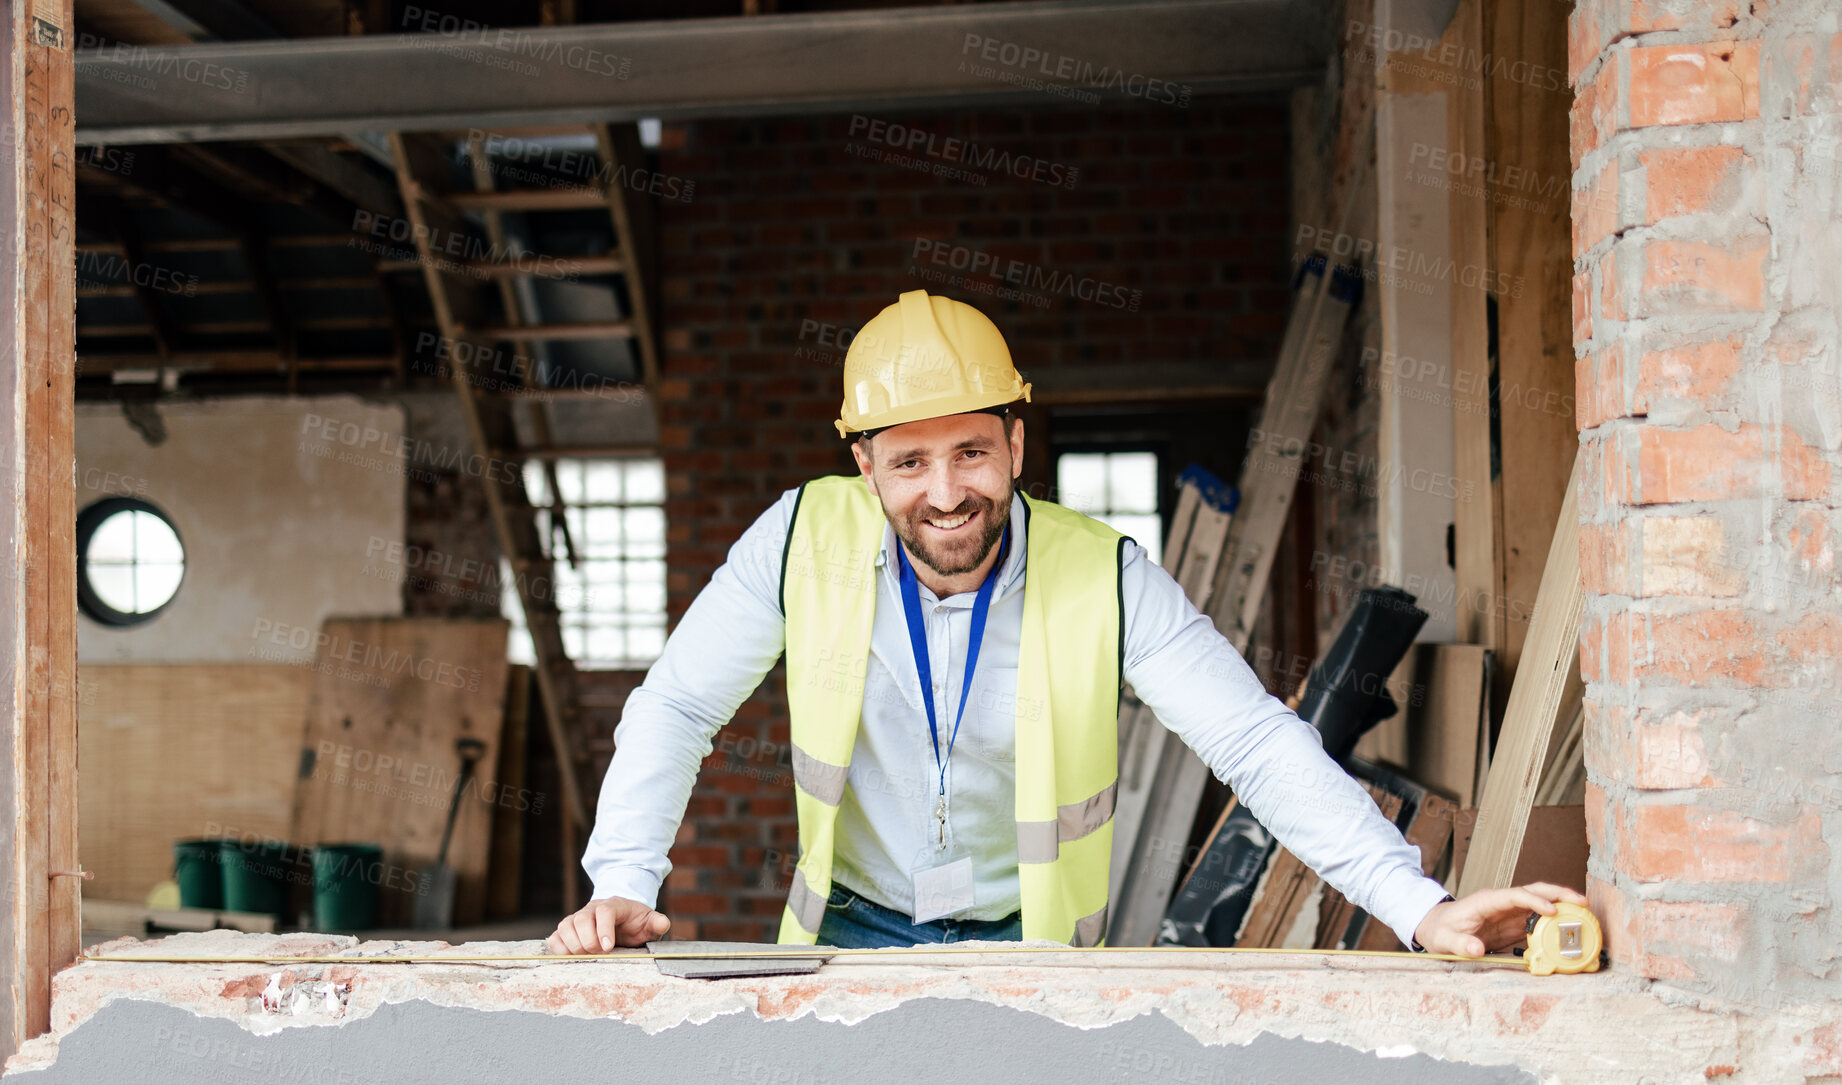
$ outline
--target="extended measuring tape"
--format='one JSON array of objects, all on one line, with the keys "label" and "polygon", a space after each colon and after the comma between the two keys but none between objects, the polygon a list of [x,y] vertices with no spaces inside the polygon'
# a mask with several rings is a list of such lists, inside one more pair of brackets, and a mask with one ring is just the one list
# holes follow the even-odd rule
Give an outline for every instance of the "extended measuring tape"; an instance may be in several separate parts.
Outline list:
[{"label": "extended measuring tape", "polygon": [[774,950],[638,952],[580,955],[527,954],[475,956],[188,956],[87,955],[80,960],[113,963],[223,964],[299,965],[304,964],[446,964],[644,962],[664,960],[707,960],[796,958],[830,960],[835,957],[873,956],[879,959],[916,956],[1069,954],[1277,954],[1303,956],[1399,958],[1456,962],[1479,966],[1524,969],[1537,976],[1598,971],[1603,938],[1598,920],[1585,908],[1561,901],[1554,916],[1533,916],[1529,926],[1529,947],[1522,956],[1496,955],[1482,957],[1383,950],[1291,949],[1271,947],[1196,947],[1184,946],[1076,948],[1064,946],[947,945],[943,944],[873,949],[851,949],[795,946]]}]

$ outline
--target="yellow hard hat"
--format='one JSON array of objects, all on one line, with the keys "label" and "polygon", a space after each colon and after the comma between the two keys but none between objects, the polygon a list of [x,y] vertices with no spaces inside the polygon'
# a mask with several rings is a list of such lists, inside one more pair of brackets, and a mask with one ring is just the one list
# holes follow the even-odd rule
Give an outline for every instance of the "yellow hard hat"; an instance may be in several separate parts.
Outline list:
[{"label": "yellow hard hat", "polygon": [[844,396],[840,417],[835,424],[841,436],[927,419],[981,410],[1029,399],[1031,386],[1020,379],[1003,338],[990,319],[970,305],[945,297],[930,297],[923,289],[904,293],[862,328],[850,344],[844,367]]}]

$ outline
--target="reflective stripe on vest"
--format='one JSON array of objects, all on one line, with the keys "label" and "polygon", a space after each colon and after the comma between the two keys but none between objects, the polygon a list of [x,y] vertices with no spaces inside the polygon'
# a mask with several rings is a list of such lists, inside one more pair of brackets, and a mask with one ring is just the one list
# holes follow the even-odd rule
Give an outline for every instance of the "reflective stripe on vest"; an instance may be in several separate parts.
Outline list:
[{"label": "reflective stripe on vest", "polygon": [[[1094,947],[1104,940],[1117,766],[1117,716],[1123,652],[1123,612],[1118,583],[1123,537],[1103,524],[1059,506],[1026,498],[1028,551],[1016,694],[1016,817],[1023,937]],[[879,503],[860,477],[838,476],[811,481],[801,488],[782,561],[781,604],[786,620],[787,683],[801,852],[778,938],[783,943],[815,943],[831,884],[834,831],[859,724],[877,590],[875,562],[886,522]]]}]

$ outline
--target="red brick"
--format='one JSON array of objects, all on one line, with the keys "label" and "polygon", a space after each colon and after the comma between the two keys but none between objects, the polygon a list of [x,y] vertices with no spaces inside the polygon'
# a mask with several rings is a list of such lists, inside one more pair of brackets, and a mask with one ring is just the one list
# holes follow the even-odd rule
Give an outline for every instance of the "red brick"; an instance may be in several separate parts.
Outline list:
[{"label": "red brick", "polygon": [[1751,160],[1739,147],[1725,145],[1694,148],[1658,148],[1640,152],[1639,160],[1644,169],[1645,201],[1644,224],[1651,225],[1669,217],[1729,211],[1740,201],[1751,166]]},{"label": "red brick", "polygon": [[1710,767],[1702,721],[1704,714],[1678,711],[1659,716],[1649,713],[1639,713],[1631,738],[1629,777],[1634,787],[1653,790],[1689,789],[1720,786]]},{"label": "red brick", "polygon": [[1599,308],[1593,328],[1594,338],[1601,338],[1609,334],[1601,322],[1624,321],[1627,317],[1622,285],[1619,273],[1620,252],[1617,247],[1601,255],[1596,264],[1596,272],[1600,285]]},{"label": "red brick", "polygon": [[1581,634],[1581,667],[1583,680],[1588,683],[1605,682],[1628,686],[1632,680],[1631,649],[1633,624],[1641,625],[1641,616],[1634,618],[1628,611],[1614,611],[1602,619],[1591,617],[1583,620]]},{"label": "red brick", "polygon": [[1712,424],[1684,430],[1647,426],[1636,435],[1637,454],[1621,498],[1630,504],[1647,504],[1768,498],[1810,500],[1826,494],[1831,469],[1817,451],[1811,449],[1788,427],[1741,426],[1733,432]]},{"label": "red brick", "polygon": [[1738,905],[1661,901],[1633,898],[1621,902],[1618,909],[1621,949],[1612,949],[1609,930],[1606,943],[1617,962],[1632,966],[1650,979],[1691,980],[1701,974],[1683,953],[1697,961],[1717,964],[1735,961],[1742,944],[1744,915]]},{"label": "red brick", "polygon": [[1583,73],[1594,59],[1599,56],[1605,43],[1602,31],[1604,0],[1578,0],[1569,16],[1568,29],[1568,71],[1570,83],[1577,86]]},{"label": "red brick", "polygon": [[1806,810],[1790,823],[1772,823],[1733,812],[1689,805],[1638,803],[1627,809],[1618,828],[1614,869],[1638,881],[1695,884],[1727,882],[1764,883],[1789,881],[1795,874],[1827,861],[1827,849],[1822,840],[1822,817],[1816,810]]},{"label": "red brick", "polygon": [[1713,609],[1676,614],[1633,615],[1626,630],[1625,648],[1631,655],[1631,680],[1666,679],[1686,686],[1756,687],[1766,684],[1772,662],[1761,635],[1743,610]]},{"label": "red brick", "polygon": [[1641,356],[1634,397],[1634,414],[1650,414],[1653,406],[1672,400],[1690,401],[1708,410],[1720,409],[1728,405],[1728,391],[1739,368],[1740,339],[1730,338],[1701,344],[1645,353]]},{"label": "red brick", "polygon": [[1635,550],[1635,585],[1631,593],[1637,596],[1686,595],[1720,597],[1737,595],[1745,588],[1745,579],[1727,554],[1724,521],[1714,516],[1646,516],[1626,522],[1642,540]]},{"label": "red brick", "polygon": [[1740,121],[1758,116],[1759,49],[1756,40],[1642,47],[1630,51],[1626,57],[1629,69],[1629,122],[1632,127]]},{"label": "red brick", "polygon": [[1771,242],[1763,236],[1712,243],[1652,240],[1643,246],[1643,283],[1633,313],[1640,316],[1692,316],[1715,312],[1759,312],[1763,309],[1764,263]]},{"label": "red brick", "polygon": [[1610,524],[1583,524],[1580,529],[1580,575],[1583,588],[1587,593],[1605,595],[1633,595],[1630,590],[1626,542],[1627,532],[1623,521]]},{"label": "red brick", "polygon": [[1619,164],[1615,158],[1607,162],[1587,186],[1573,193],[1571,208],[1573,254],[1576,260],[1616,232],[1620,225],[1618,208]]},{"label": "red brick", "polygon": [[1626,416],[1632,413],[1624,407],[1625,400],[1622,345],[1615,342],[1604,349],[1585,356],[1576,361],[1576,427],[1583,431],[1600,425],[1609,420]]},{"label": "red brick", "polygon": [[[1605,703],[1589,696],[1584,701],[1585,721],[1582,742],[1582,756],[1590,779],[1617,784],[1628,784],[1632,773],[1631,709],[1621,705]],[[1603,827],[1602,812],[1594,802],[1588,801],[1587,808],[1589,844],[1600,846]],[[1599,791],[1599,785],[1589,785],[1589,798]]]},{"label": "red brick", "polygon": [[1619,98],[1618,89],[1618,64],[1603,64],[1594,80],[1579,92],[1570,113],[1570,153],[1572,166],[1576,171],[1584,157],[1599,147],[1617,130]]}]

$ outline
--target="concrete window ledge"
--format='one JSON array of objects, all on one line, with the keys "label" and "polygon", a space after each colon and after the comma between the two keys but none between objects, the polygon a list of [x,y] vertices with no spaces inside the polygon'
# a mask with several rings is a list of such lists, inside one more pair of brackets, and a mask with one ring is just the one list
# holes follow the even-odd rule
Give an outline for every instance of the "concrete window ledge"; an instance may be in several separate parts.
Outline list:
[{"label": "concrete window ledge", "polygon": [[662,977],[652,962],[364,964],[365,957],[430,954],[476,956],[541,953],[541,943],[364,942],[329,935],[250,935],[222,931],[95,946],[96,955],[351,957],[351,963],[205,964],[79,962],[55,977],[51,1034],[29,1042],[6,1066],[9,1083],[307,1082],[316,1085],[419,1082],[744,1082],[797,1085],[838,1082],[1150,1081],[1276,1085],[1295,1082],[1583,1082],[1803,1082],[1842,1075],[1842,1002],[1751,1015],[1701,1008],[1657,985],[1619,972],[1538,978],[1517,971],[1426,961],[1253,954],[1093,954],[838,958],[814,975],[707,981]]}]

